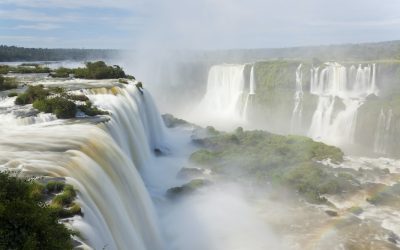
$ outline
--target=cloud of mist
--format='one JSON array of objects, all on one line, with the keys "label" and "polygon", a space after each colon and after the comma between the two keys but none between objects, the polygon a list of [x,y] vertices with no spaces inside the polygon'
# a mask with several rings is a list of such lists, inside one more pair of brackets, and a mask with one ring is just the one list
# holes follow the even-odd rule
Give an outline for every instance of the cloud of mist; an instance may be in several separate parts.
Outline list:
[{"label": "cloud of mist", "polygon": [[299,1],[287,0],[280,1],[264,0],[251,0],[247,1],[233,0],[206,0],[194,1],[172,0],[170,1],[150,1],[145,7],[144,13],[147,17],[143,24],[144,30],[137,38],[139,50],[141,47],[187,49],[214,49],[279,47],[334,43],[372,41],[392,39],[399,39],[400,35],[396,37],[393,32],[396,31],[400,32],[400,2],[395,0],[386,0],[377,5],[376,2],[356,0],[351,2],[342,0],[331,2],[312,0]]}]

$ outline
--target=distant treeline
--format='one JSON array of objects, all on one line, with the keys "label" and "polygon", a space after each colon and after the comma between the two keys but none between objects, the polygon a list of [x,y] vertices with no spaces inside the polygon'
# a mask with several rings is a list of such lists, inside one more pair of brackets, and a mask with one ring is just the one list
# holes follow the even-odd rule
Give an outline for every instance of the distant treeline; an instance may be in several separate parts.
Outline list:
[{"label": "distant treeline", "polygon": [[66,60],[81,61],[85,60],[106,59],[114,57],[118,55],[121,52],[117,50],[89,49],[54,49],[32,48],[25,48],[21,47],[0,45],[0,62],[27,61],[57,61]]},{"label": "distant treeline", "polygon": [[206,61],[210,61],[215,64],[216,63],[226,62],[235,63],[242,63],[252,61],[276,59],[311,59],[309,60],[316,59],[323,61],[365,61],[388,60],[400,60],[400,41],[389,41],[385,42],[350,44],[332,45],[312,46],[302,47],[280,48],[263,49],[265,48],[255,49],[241,49],[208,51],[198,55]]}]

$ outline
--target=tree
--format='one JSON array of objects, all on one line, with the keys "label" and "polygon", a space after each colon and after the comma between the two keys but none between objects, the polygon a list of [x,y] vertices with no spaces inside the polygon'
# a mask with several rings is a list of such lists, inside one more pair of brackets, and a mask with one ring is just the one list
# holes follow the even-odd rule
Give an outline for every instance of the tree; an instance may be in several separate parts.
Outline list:
[{"label": "tree", "polygon": [[66,228],[63,224],[58,223],[58,219],[56,213],[50,208],[44,204],[41,200],[43,186],[29,180],[19,178],[12,176],[8,173],[0,172],[0,249],[25,249],[33,250],[37,249],[44,250],[72,249],[71,231]]}]

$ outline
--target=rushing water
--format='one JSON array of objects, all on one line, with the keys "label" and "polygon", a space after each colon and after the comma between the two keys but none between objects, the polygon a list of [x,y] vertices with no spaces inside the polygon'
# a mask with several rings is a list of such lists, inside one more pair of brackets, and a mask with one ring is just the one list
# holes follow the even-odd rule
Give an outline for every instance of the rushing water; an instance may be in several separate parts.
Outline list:
[{"label": "rushing water", "polygon": [[392,124],[393,111],[390,109],[385,113],[383,109],[381,109],[379,117],[378,116],[377,126],[374,143],[374,151],[375,153],[384,154],[388,153],[388,149],[390,144],[390,132]]},{"label": "rushing water", "polygon": [[[367,202],[366,198],[377,195],[400,180],[400,161],[386,158],[347,157],[341,165],[335,165],[328,160],[323,164],[332,170],[350,171],[365,188],[337,195],[325,196],[335,206],[311,205],[279,190],[267,189],[260,190],[254,184],[223,182],[214,175],[206,176],[214,183],[182,199],[170,200],[165,195],[167,189],[185,184],[189,179],[178,178],[177,174],[183,166],[190,167],[189,156],[196,148],[190,138],[193,126],[166,130],[150,94],[145,90],[142,96],[133,84],[121,85],[114,81],[53,80],[45,79],[31,84],[44,84],[48,86],[66,86],[75,93],[85,93],[96,106],[109,111],[110,115],[93,118],[83,116],[70,120],[59,120],[51,114],[38,114],[29,104],[23,107],[14,105],[15,98],[1,98],[0,106],[0,168],[20,171],[22,176],[62,177],[78,190],[78,202],[81,206],[84,214],[63,221],[73,228],[80,231],[87,248],[102,249],[128,249],[209,250],[240,249],[246,250],[281,249],[351,249],[356,246],[360,249],[397,249],[398,245],[389,242],[388,237],[394,237],[392,233],[400,235],[398,205],[376,206]],[[313,68],[311,72],[311,94],[316,96],[318,103],[314,112],[310,130],[315,138],[334,143],[351,143],[358,109],[368,95],[378,93],[375,81],[375,65],[345,67],[334,62],[319,68]],[[207,91],[199,107],[199,111],[229,118],[232,123],[245,120],[252,99],[256,94],[256,74],[254,64],[246,74],[245,65],[220,65],[210,68]],[[393,110],[382,109],[377,120],[378,124],[375,135],[375,152],[384,154],[390,141],[390,132],[393,126]],[[304,85],[303,66],[299,65],[296,71],[296,85],[292,115],[292,128],[302,123]],[[354,207],[362,208],[362,213],[354,215],[348,210]],[[333,209],[339,214],[335,217],[329,217],[324,211]],[[335,111],[338,104],[342,107]]]},{"label": "rushing water", "polygon": [[103,107],[111,112],[111,122],[96,124],[84,120],[79,124],[59,121],[51,121],[54,117],[41,114],[35,118],[18,118],[19,113],[13,112],[12,98],[3,100],[1,106],[6,109],[1,115],[7,117],[7,120],[3,119],[0,128],[1,132],[0,159],[3,168],[21,171],[22,175],[41,175],[55,177],[65,177],[67,182],[73,184],[78,190],[79,202],[83,208],[84,217],[71,220],[72,227],[80,231],[89,245],[97,249],[162,249],[163,244],[158,224],[150,197],[139,174],[138,169],[146,167],[151,158],[152,148],[162,148],[161,144],[163,131],[160,117],[148,93],[141,95],[134,86],[118,89],[118,97],[111,93],[90,96],[97,103],[103,103]]},{"label": "rushing water", "polygon": [[[378,90],[375,83],[375,64],[364,66],[359,65],[357,69],[352,65],[349,69],[337,63],[327,63],[324,67],[311,69],[311,76],[310,93],[314,95],[318,96],[318,103],[312,119],[311,125],[308,132],[309,137],[339,146],[353,143],[357,117],[358,108],[364,103],[366,97],[372,94],[378,95]],[[337,105],[344,107],[337,111]]]},{"label": "rushing water", "polygon": [[303,79],[302,64],[300,64],[297,69],[296,72],[296,91],[294,97],[294,107],[292,112],[291,125],[291,133],[299,133],[296,131],[299,131],[302,127],[302,122],[303,102],[303,94],[304,96],[303,89]]},{"label": "rushing water", "polygon": [[206,92],[199,106],[199,110],[215,117],[222,117],[231,118],[237,120],[241,120],[242,114],[242,100],[244,92],[245,82],[244,73],[245,65],[218,65],[211,67],[209,72]]},{"label": "rushing water", "polygon": [[[234,64],[222,64],[212,66],[209,71],[206,92],[195,110],[195,114],[189,117],[189,119],[201,124],[205,119],[213,121],[214,125],[223,124],[227,122],[234,121],[232,124],[244,124],[247,120],[250,111],[254,102],[256,93],[256,89],[255,64],[250,65],[246,64],[242,64],[238,65]],[[246,71],[247,66],[250,66],[250,73]],[[225,127],[224,125],[219,127]]]}]

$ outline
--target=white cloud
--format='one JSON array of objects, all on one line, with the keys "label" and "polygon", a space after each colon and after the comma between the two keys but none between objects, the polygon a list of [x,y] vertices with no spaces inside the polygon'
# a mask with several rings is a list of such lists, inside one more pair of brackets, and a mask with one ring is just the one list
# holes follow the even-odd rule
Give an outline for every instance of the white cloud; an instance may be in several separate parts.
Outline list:
[{"label": "white cloud", "polygon": [[137,1],[139,0],[1,0],[0,4],[8,4],[21,7],[42,8],[65,8],[70,9],[87,7],[100,8],[113,8],[126,9],[127,7],[138,6],[142,5],[147,1],[143,0]]},{"label": "white cloud", "polygon": [[18,25],[13,28],[14,29],[20,29],[37,30],[52,30],[61,28],[61,26],[49,23],[34,23],[36,24],[22,25]]}]

